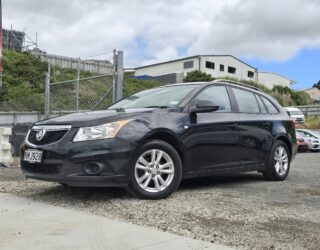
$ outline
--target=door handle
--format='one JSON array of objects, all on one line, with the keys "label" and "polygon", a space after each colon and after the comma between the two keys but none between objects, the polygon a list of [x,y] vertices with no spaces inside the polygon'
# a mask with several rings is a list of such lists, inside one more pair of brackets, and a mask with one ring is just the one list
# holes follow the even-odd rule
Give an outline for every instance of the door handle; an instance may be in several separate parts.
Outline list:
[{"label": "door handle", "polygon": [[238,127],[238,124],[232,124],[227,126],[231,129],[236,129],[234,128]]}]

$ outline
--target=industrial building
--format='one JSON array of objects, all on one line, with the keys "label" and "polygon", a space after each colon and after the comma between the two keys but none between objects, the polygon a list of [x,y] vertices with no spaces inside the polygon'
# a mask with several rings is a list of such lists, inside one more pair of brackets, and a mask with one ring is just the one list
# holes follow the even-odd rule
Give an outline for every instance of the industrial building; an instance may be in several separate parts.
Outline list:
[{"label": "industrial building", "polygon": [[289,87],[295,82],[287,78],[276,73],[263,72],[259,72],[258,69],[231,55],[197,55],[194,56],[182,58],[175,60],[158,63],[135,68],[135,77],[144,79],[149,78],[153,78],[165,83],[173,83],[182,82],[187,73],[196,70],[210,74],[213,78],[230,77],[240,80],[245,80],[258,82],[270,88],[271,88],[275,85],[279,85]]}]

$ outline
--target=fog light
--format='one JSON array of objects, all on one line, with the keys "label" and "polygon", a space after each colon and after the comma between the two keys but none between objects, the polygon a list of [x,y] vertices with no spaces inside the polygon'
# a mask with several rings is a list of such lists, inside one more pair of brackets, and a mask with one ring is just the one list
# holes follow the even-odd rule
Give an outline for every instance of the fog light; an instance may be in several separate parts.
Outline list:
[{"label": "fog light", "polygon": [[87,163],[83,168],[84,172],[89,175],[98,175],[103,171],[104,167],[104,165],[100,163],[94,162],[89,162],[91,163]]}]

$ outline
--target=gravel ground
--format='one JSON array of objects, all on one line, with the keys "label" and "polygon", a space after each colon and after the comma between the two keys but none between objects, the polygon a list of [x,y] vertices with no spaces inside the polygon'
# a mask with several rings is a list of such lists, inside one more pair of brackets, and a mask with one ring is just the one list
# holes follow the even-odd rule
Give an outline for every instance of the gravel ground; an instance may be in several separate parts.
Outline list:
[{"label": "gravel ground", "polygon": [[193,238],[243,249],[320,249],[320,153],[300,153],[292,165],[291,173],[285,182],[269,182],[264,180],[261,174],[253,173],[205,178],[183,181],[177,192],[168,199],[159,201],[139,200],[131,197],[125,190],[106,188],[77,188],[63,187],[57,184],[31,180],[25,180],[18,169],[8,169],[0,168],[0,192],[6,192],[59,206],[68,207],[78,210],[85,211],[110,218],[158,228],[162,230]]}]

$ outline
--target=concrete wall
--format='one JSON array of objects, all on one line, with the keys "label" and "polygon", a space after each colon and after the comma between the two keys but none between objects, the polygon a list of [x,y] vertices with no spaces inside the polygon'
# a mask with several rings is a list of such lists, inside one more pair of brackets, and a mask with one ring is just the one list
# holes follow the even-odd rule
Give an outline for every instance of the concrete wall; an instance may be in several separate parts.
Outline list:
[{"label": "concrete wall", "polygon": [[[74,58],[56,55],[52,54],[48,54],[38,49],[34,49],[31,53],[36,56],[39,57],[42,61],[50,63],[50,64],[64,68],[68,68],[77,69],[78,65],[78,59]],[[95,60],[80,60],[80,69],[84,71],[87,71],[100,74],[104,74],[111,75],[113,71],[113,65],[109,61]]]},{"label": "concrete wall", "polygon": [[[0,112],[0,126],[12,126],[17,124],[21,124],[32,123],[42,120],[46,119],[45,118],[44,114],[39,112]],[[66,114],[73,113],[75,113],[71,111],[69,112],[58,112],[50,114],[50,117],[54,117]]]},{"label": "concrete wall", "polygon": [[282,76],[275,73],[263,72],[258,72],[258,82],[262,84],[271,89],[274,87],[272,86],[278,85],[290,88],[291,82],[292,82],[291,80],[287,78]]}]

